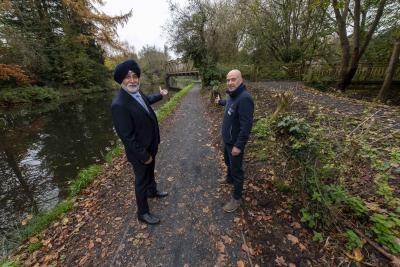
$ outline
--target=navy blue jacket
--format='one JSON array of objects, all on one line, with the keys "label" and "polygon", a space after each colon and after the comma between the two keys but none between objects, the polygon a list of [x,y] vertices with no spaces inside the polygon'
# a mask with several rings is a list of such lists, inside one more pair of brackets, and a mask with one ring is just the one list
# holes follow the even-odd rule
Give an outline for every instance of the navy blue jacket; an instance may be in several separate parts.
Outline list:
[{"label": "navy blue jacket", "polygon": [[162,95],[158,93],[153,95],[146,96],[140,91],[139,91],[148,108],[149,112],[139,103],[127,92],[121,88],[113,99],[111,107],[113,124],[117,133],[124,145],[127,157],[130,162],[138,161],[143,162],[147,161],[150,157],[150,155],[154,157],[157,152],[158,145],[160,142],[159,128],[156,115],[150,105],[162,99]]},{"label": "navy blue jacket", "polygon": [[252,98],[250,94],[247,90],[243,82],[238,88],[228,94],[227,100],[220,100],[219,104],[225,106],[224,119],[223,118],[222,133],[223,141],[227,144],[231,144],[240,149],[243,150],[248,139],[252,128],[253,123],[254,103]]}]

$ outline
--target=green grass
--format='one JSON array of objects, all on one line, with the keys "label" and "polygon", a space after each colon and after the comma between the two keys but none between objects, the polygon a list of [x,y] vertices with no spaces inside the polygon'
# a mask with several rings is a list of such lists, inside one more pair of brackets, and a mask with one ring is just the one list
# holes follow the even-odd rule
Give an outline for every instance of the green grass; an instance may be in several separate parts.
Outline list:
[{"label": "green grass", "polygon": [[28,249],[29,253],[33,253],[33,252],[38,250],[42,248],[43,247],[43,243],[40,241],[37,242],[29,244]]},{"label": "green grass", "polygon": [[82,170],[78,175],[78,177],[74,180],[73,181],[70,186],[70,196],[74,196],[78,194],[83,189],[98,175],[103,171],[103,167],[104,166],[95,164],[90,166],[86,169]]},{"label": "green grass", "polygon": [[5,259],[1,261],[0,262],[0,267],[17,267],[21,266],[19,262],[14,261],[10,261],[6,259]]},{"label": "green grass", "polygon": [[157,114],[158,121],[161,122],[167,117],[168,117],[173,110],[177,105],[180,99],[184,96],[190,91],[193,86],[193,83],[190,83],[190,84],[182,89],[177,93],[165,104],[156,112]]},{"label": "green grass", "polygon": [[26,227],[23,228],[20,234],[20,241],[24,240],[32,236],[36,235],[46,228],[50,223],[61,217],[65,213],[73,208],[73,204],[72,200],[68,199],[56,205],[55,207],[48,211],[40,214],[35,217],[28,223]]},{"label": "green grass", "polygon": [[105,156],[105,158],[106,162],[110,163],[114,157],[116,157],[122,155],[123,151],[123,146],[119,144],[118,144],[108,152]]},{"label": "green grass", "polygon": [[285,193],[290,192],[290,187],[287,183],[286,184],[284,180],[280,178],[275,178],[277,179],[273,180],[273,183],[279,192]]}]

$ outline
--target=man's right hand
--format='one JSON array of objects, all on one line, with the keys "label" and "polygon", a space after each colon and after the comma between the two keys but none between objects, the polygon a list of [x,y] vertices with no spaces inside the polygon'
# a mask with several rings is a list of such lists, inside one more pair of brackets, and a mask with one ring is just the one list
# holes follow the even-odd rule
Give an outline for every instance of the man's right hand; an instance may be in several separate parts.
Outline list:
[{"label": "man's right hand", "polygon": [[218,104],[219,104],[220,99],[221,100],[219,95],[217,95],[217,97],[215,99],[215,103]]},{"label": "man's right hand", "polygon": [[149,159],[145,162],[143,163],[146,165],[150,164],[151,163],[153,159],[151,155],[150,155]]}]

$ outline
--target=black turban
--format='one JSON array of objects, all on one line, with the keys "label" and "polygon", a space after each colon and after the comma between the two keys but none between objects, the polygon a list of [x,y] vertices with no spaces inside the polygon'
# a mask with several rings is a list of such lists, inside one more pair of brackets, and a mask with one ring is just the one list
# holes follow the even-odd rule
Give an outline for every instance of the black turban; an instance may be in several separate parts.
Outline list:
[{"label": "black turban", "polygon": [[137,62],[131,59],[132,60],[127,60],[122,63],[117,65],[114,72],[114,79],[117,83],[121,84],[124,79],[130,70],[131,71],[133,72],[140,78],[141,71],[139,66]]}]

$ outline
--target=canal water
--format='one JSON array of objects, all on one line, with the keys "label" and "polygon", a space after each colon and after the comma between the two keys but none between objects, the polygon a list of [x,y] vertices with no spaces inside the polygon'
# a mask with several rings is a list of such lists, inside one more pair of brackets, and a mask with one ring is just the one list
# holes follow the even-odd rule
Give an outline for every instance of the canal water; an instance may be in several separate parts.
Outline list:
[{"label": "canal water", "polygon": [[[89,95],[77,99],[55,104],[38,104],[34,107],[27,107],[9,111],[0,111],[0,246],[5,243],[8,235],[21,226],[21,221],[29,215],[44,211],[54,206],[68,196],[68,190],[70,181],[75,178],[78,172],[92,164],[104,162],[104,156],[111,147],[115,145],[118,139],[113,129],[110,110],[111,101],[116,91]],[[175,93],[170,90],[169,95],[156,104],[156,108],[166,102]],[[145,93],[150,93],[154,90],[144,88]],[[156,91],[158,91],[158,86],[152,86]]]}]

